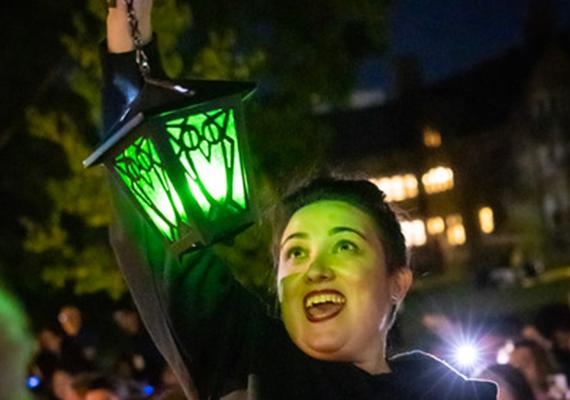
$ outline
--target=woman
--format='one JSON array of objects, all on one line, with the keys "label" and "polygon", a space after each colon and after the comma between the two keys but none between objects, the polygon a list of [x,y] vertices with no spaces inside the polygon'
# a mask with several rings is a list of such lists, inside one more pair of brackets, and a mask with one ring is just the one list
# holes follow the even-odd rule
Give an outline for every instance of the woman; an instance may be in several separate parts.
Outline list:
[{"label": "woman", "polygon": [[478,374],[478,378],[490,380],[496,382],[499,388],[497,400],[536,400],[529,384],[523,373],[513,366],[506,364],[495,364],[487,367],[480,373]]},{"label": "woman", "polygon": [[548,377],[556,372],[553,364],[552,357],[546,350],[533,340],[524,339],[515,343],[513,351],[510,355],[509,364],[518,369],[524,374],[530,385],[537,400],[545,400],[549,398],[548,394],[549,386]]},{"label": "woman", "polygon": [[[467,380],[435,358],[419,352],[388,359],[385,354],[386,336],[399,306],[412,283],[412,273],[407,265],[404,239],[394,214],[384,201],[384,195],[370,182],[322,179],[311,182],[285,199],[276,218],[274,254],[277,268],[277,286],[283,321],[269,317],[262,302],[239,285],[224,264],[208,249],[191,253],[179,260],[165,253],[160,241],[116,190],[115,197],[118,220],[112,232],[112,241],[122,269],[143,318],[157,345],[176,373],[187,394],[202,398],[315,399],[495,399],[496,390],[493,384]],[[129,94],[141,84],[133,54],[124,3],[109,11],[107,53],[104,57],[105,85],[104,91],[106,122],[114,121],[130,99]],[[144,40],[151,41],[150,13],[151,1],[137,2],[141,33]],[[153,41],[145,48],[155,72],[160,72]]]}]

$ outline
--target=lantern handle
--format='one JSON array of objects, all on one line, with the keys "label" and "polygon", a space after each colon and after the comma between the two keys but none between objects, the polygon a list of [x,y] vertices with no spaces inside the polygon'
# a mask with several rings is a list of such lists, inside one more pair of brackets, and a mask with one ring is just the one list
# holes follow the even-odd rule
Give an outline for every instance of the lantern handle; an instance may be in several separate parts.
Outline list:
[{"label": "lantern handle", "polygon": [[[152,78],[150,65],[148,57],[144,51],[144,42],[139,27],[139,21],[136,14],[134,4],[135,0],[124,0],[126,5],[128,22],[130,30],[130,34],[135,48],[135,58],[140,72],[145,82],[157,86],[180,93],[187,96],[193,96],[195,91],[167,80]],[[107,0],[110,1],[117,1],[115,0]]]},{"label": "lantern handle", "polygon": [[134,0],[124,0],[127,8],[127,14],[131,37],[135,48],[135,52],[136,62],[142,75],[145,80],[150,76],[150,66],[148,58],[143,49],[144,43],[142,39],[140,30],[139,29],[139,22],[135,12],[134,5]]}]

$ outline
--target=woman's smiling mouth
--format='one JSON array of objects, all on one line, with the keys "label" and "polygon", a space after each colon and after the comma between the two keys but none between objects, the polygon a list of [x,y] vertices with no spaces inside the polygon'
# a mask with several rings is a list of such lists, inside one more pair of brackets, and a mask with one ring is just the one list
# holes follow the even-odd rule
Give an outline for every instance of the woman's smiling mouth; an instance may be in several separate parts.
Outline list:
[{"label": "woman's smiling mouth", "polygon": [[326,289],[326,290],[312,291],[305,296],[303,301],[305,314],[307,318],[310,322],[321,322],[333,318],[342,311],[346,303],[346,297],[341,293],[335,290]]}]

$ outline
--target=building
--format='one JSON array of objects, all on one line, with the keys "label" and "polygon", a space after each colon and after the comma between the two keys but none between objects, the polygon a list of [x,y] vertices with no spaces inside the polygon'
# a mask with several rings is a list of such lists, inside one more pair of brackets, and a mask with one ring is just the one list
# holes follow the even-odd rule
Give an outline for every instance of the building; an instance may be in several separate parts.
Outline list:
[{"label": "building", "polygon": [[331,158],[363,171],[387,193],[389,200],[410,212],[404,225],[409,245],[414,248],[416,266],[423,272],[444,273],[461,277],[472,274],[484,286],[497,268],[506,267],[531,275],[539,272],[542,265],[555,266],[570,262],[570,86],[570,32],[555,32],[548,3],[537,1],[532,3],[526,27],[524,44],[455,77],[429,85],[422,84],[421,71],[413,58],[404,56],[395,61],[397,97],[384,104],[363,109],[338,111],[330,115],[330,121],[339,134]]}]

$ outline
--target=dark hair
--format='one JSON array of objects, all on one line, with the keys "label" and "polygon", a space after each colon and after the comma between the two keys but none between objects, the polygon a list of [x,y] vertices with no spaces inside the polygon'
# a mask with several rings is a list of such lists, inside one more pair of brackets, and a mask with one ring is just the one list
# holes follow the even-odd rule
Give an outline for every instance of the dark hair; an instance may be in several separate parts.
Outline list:
[{"label": "dark hair", "polygon": [[555,372],[554,361],[550,353],[543,347],[533,340],[527,339],[523,339],[514,343],[514,350],[524,348],[529,350],[535,362],[539,376],[541,388],[545,389],[548,385],[547,376]]},{"label": "dark hair", "polygon": [[[508,387],[508,389],[514,397],[515,400],[534,400],[535,398],[531,387],[523,373],[516,368],[510,365],[495,364],[488,367],[478,375],[480,375],[485,379],[493,380],[493,378],[499,379],[505,383]],[[500,382],[495,382],[501,386]]]},{"label": "dark hair", "polygon": [[275,211],[273,222],[273,248],[274,264],[278,265],[280,242],[281,237],[291,217],[296,211],[309,204],[324,200],[336,200],[345,202],[361,210],[374,219],[380,239],[384,247],[387,268],[390,274],[403,267],[408,266],[405,242],[400,225],[394,212],[386,202],[384,193],[368,180],[345,180],[328,177],[315,179],[297,189],[284,197]]}]

